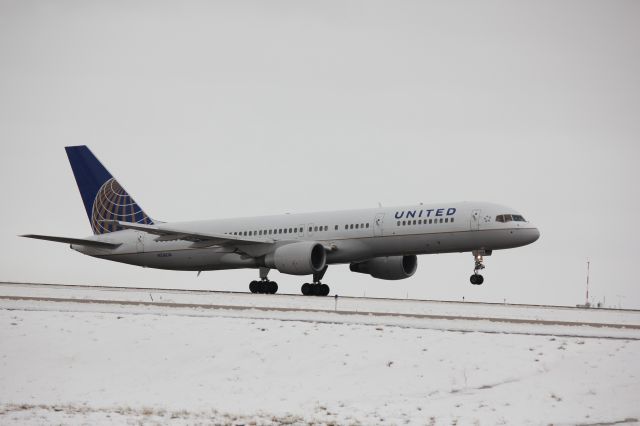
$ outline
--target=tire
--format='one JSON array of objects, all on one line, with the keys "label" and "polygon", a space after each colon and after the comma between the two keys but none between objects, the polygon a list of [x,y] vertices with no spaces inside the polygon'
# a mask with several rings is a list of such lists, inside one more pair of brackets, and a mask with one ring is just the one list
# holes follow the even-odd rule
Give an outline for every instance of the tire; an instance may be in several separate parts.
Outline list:
[{"label": "tire", "polygon": [[276,294],[278,289],[278,286],[276,282],[270,281],[267,286],[268,288],[268,293],[271,294]]},{"label": "tire", "polygon": [[310,290],[311,285],[307,283],[306,283],[302,285],[301,290],[302,294],[306,296],[309,295],[311,295],[311,288]]},{"label": "tire", "polygon": [[477,285],[482,285],[484,281],[484,279],[482,275],[477,275],[477,279],[476,281]]},{"label": "tire", "polygon": [[470,280],[470,281],[472,285],[476,285],[476,279],[477,275],[475,275],[477,274],[471,275]]},{"label": "tire", "polygon": [[258,284],[257,281],[251,281],[249,285],[249,289],[251,293],[257,293],[258,290],[257,285]]},{"label": "tire", "polygon": [[325,284],[322,284],[318,287],[320,287],[320,290],[319,295],[324,296],[328,296],[330,290],[329,286]]}]

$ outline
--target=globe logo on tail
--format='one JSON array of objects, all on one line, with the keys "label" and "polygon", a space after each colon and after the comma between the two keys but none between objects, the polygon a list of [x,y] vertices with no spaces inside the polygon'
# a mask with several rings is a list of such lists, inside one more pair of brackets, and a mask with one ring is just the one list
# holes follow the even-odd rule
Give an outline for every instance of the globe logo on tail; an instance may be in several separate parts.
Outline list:
[{"label": "globe logo on tail", "polygon": [[107,221],[119,221],[146,224],[153,224],[153,222],[137,204],[120,184],[113,177],[104,183],[97,193],[94,201],[92,211],[91,224],[94,234],[102,234],[116,231],[124,229],[114,224]]}]

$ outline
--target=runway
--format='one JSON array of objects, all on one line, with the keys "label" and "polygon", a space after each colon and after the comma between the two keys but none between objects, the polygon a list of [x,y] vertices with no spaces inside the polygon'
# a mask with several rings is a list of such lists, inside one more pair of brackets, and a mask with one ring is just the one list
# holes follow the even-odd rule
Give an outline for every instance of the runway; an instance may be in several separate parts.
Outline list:
[{"label": "runway", "polygon": [[267,295],[236,292],[203,291],[199,290],[71,285],[0,282],[0,307],[37,310],[94,311],[111,312],[179,314],[185,315],[263,318],[268,311],[268,318],[306,321],[393,325],[459,331],[469,331],[607,338],[640,339],[640,310],[593,309],[555,306],[505,304],[404,299],[390,299],[347,297],[315,297],[286,294]]}]

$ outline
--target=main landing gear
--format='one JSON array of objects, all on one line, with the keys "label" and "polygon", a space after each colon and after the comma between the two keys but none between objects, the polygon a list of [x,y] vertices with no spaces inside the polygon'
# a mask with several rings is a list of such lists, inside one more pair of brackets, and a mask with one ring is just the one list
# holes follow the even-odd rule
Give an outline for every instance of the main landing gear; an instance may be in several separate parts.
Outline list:
[{"label": "main landing gear", "polygon": [[251,281],[249,288],[251,293],[268,294],[274,294],[278,291],[278,286],[276,282],[268,280],[267,276],[270,268],[260,268],[260,281]]},{"label": "main landing gear", "polygon": [[483,276],[478,273],[480,271],[485,268],[483,261],[483,256],[484,254],[490,255],[490,253],[485,253],[485,251],[474,251],[473,253],[475,262],[474,273],[470,278],[471,284],[475,285],[479,285],[483,284],[484,280]]},{"label": "main landing gear", "polygon": [[327,265],[319,272],[313,274],[313,284],[306,283],[301,286],[301,291],[303,295],[308,296],[326,296],[329,294],[330,290],[329,286],[320,282],[327,270]]},{"label": "main landing gear", "polygon": [[255,280],[250,282],[249,288],[251,293],[268,294],[274,294],[278,291],[278,286],[276,282],[267,280],[254,281]]}]

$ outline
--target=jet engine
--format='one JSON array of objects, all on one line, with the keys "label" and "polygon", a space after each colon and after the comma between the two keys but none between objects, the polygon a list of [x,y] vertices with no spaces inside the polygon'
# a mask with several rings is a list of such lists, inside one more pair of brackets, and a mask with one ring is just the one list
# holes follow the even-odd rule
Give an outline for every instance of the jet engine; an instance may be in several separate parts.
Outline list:
[{"label": "jet engine", "polygon": [[317,242],[309,241],[292,243],[278,247],[273,252],[266,255],[264,261],[266,267],[274,268],[283,273],[295,275],[308,275],[322,271],[325,267],[326,263],[326,252],[323,246]]},{"label": "jet engine", "polygon": [[350,271],[368,274],[375,278],[387,280],[398,280],[411,277],[417,269],[417,256],[413,255],[401,256],[379,257],[371,259],[367,261],[350,264]]}]

